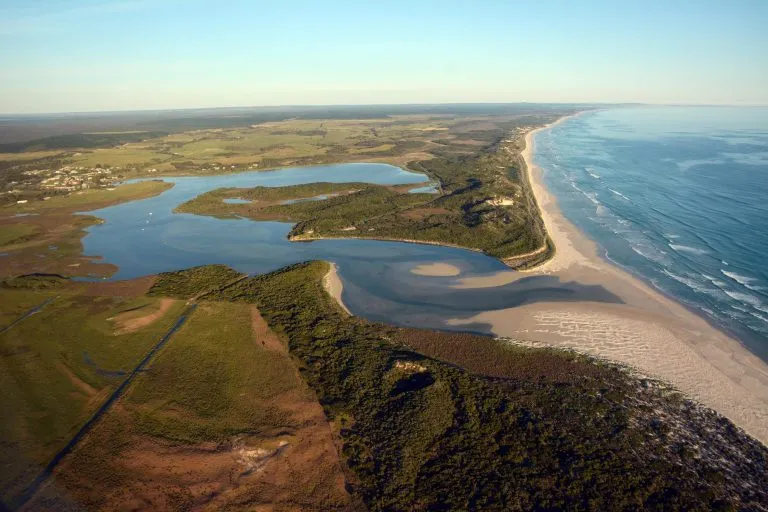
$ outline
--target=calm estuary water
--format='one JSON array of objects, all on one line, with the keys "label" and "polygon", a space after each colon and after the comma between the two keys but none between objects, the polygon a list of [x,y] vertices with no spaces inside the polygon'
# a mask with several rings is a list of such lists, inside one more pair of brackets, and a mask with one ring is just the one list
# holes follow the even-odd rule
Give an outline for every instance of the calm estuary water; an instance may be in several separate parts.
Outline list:
[{"label": "calm estuary water", "polygon": [[[507,268],[501,262],[476,252],[432,245],[360,240],[324,240],[309,242],[289,242],[286,237],[291,227],[290,223],[253,221],[248,219],[222,219],[171,212],[176,206],[204,192],[221,187],[281,186],[321,181],[338,182],[362,181],[379,184],[405,184],[426,182],[428,177],[383,164],[344,164],[236,174],[223,176],[165,178],[175,186],[158,196],[89,212],[105,220],[103,224],[91,226],[83,242],[86,255],[103,257],[104,261],[117,265],[120,269],[111,279],[126,279],[205,264],[227,264],[238,270],[252,274],[268,272],[296,262],[319,259],[337,263],[344,286],[343,299],[354,314],[370,319],[402,325],[449,329],[446,320],[468,318],[480,312],[544,300],[590,300],[618,302],[617,298],[600,287],[560,282],[555,278],[544,276],[527,278],[510,285],[487,289],[453,289],[457,278],[417,276],[411,273],[412,268],[422,263],[443,262],[462,268],[462,277],[494,273]],[[473,324],[460,329],[489,333],[488,325]]]},{"label": "calm estuary water", "polygon": [[768,359],[768,164],[768,108],[683,107],[640,107],[607,110],[578,116],[537,135],[535,161],[544,171],[545,184],[555,195],[564,214],[603,248],[607,257],[735,334],[764,359]]}]

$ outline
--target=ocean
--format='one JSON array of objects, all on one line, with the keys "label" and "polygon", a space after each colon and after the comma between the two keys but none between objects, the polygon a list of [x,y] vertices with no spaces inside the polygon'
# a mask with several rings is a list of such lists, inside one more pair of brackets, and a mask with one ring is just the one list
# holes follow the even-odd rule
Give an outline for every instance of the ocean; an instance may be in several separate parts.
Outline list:
[{"label": "ocean", "polygon": [[591,112],[569,119],[536,135],[534,162],[542,168],[545,186],[555,195],[562,213],[601,247],[603,256],[703,315],[714,324],[736,337],[758,356],[768,361],[768,108],[726,107],[625,107]]}]

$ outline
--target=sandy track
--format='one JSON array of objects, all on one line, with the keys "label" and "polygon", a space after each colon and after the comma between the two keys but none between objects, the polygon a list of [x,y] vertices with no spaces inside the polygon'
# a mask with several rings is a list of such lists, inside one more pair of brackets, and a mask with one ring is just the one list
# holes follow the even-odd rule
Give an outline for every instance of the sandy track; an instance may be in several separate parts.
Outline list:
[{"label": "sandy track", "polygon": [[161,298],[159,302],[159,306],[158,310],[143,316],[130,318],[120,317],[123,315],[118,315],[114,318],[117,334],[124,334],[134,332],[153,323],[163,317],[177,300],[169,298]]},{"label": "sandy track", "polygon": [[287,354],[289,349],[281,342],[275,333],[271,330],[266,322],[261,315],[257,307],[254,304],[251,308],[252,330],[255,342],[267,349],[283,354]]}]

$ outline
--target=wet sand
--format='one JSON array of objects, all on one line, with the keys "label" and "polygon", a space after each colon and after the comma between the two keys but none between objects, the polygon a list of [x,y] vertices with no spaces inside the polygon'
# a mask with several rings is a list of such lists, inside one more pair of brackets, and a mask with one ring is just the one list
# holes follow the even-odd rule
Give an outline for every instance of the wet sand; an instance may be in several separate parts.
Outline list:
[{"label": "wet sand", "polygon": [[630,365],[642,373],[668,382],[687,395],[724,415],[764,444],[768,444],[768,366],[736,340],[721,332],[693,312],[601,257],[597,246],[561,215],[553,197],[542,183],[542,171],[532,163],[534,130],[527,135],[524,156],[528,168],[529,180],[540,207],[547,230],[556,247],[555,257],[540,266],[524,272],[504,271],[495,274],[457,279],[454,288],[477,289],[503,286],[527,277],[545,275],[586,285],[599,285],[619,297],[624,304],[589,302],[540,302],[517,307],[483,312],[470,318],[450,321],[453,326],[476,323],[488,324],[495,335],[533,343],[568,348]]},{"label": "wet sand", "polygon": [[457,276],[461,273],[461,269],[453,265],[445,263],[436,262],[431,264],[422,264],[415,267],[411,270],[411,273],[422,276],[439,277]]}]

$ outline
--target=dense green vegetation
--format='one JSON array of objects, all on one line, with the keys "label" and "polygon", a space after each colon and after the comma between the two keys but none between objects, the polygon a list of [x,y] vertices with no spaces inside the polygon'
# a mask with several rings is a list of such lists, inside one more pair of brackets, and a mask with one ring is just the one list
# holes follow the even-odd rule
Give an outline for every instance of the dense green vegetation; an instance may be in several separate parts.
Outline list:
[{"label": "dense green vegetation", "polygon": [[[548,257],[551,250],[532,192],[527,184],[524,163],[519,154],[523,147],[523,131],[517,131],[513,139],[496,141],[488,148],[470,155],[449,156],[427,160],[411,165],[439,181],[441,194],[409,194],[406,189],[356,183],[342,184],[320,183],[287,187],[242,189],[226,188],[208,192],[179,206],[176,211],[224,217],[243,216],[261,220],[270,219],[297,221],[289,235],[291,239],[302,240],[329,237],[349,237],[408,240],[449,244],[480,250],[518,267],[532,265]],[[320,194],[342,194],[322,201],[304,201],[284,205],[278,201],[313,197]],[[240,198],[253,201],[248,204],[228,204],[223,201],[228,198]]]},{"label": "dense green vegetation", "polygon": [[[283,218],[287,215],[297,215],[292,208],[280,208],[284,202],[291,201],[309,200],[321,196],[347,194],[371,187],[371,185],[363,183],[337,183],[317,182],[306,184],[282,187],[222,188],[204,193],[176,207],[175,212],[217,216],[221,218],[240,216],[265,219],[278,219]],[[251,202],[246,204],[235,204],[223,202],[227,199],[243,199]]]},{"label": "dense green vegetation", "polygon": [[[321,279],[329,267],[324,262],[312,262],[236,282],[189,286],[189,297],[204,287],[213,290],[199,299],[255,303],[274,330],[284,336],[306,380],[315,391],[328,416],[340,425],[344,458],[354,477],[349,486],[373,510],[446,509],[521,510],[543,509],[594,510],[697,510],[758,509],[768,507],[768,451],[725,419],[677,395],[657,382],[636,378],[622,368],[567,353],[519,347],[489,346],[495,341],[464,335],[457,337],[374,324],[347,316],[322,289]],[[182,289],[179,275],[167,274],[159,277],[154,290]],[[478,357],[467,345],[486,353]]]},{"label": "dense green vegetation", "polygon": [[165,296],[177,298],[194,298],[215,288],[243,277],[242,274],[224,265],[208,265],[175,272],[161,273],[158,279],[147,295],[154,296]]},{"label": "dense green vegetation", "polygon": [[53,289],[62,287],[68,282],[68,278],[55,274],[30,274],[21,276],[11,277],[0,281],[0,287],[5,288],[17,289],[36,290]]}]

